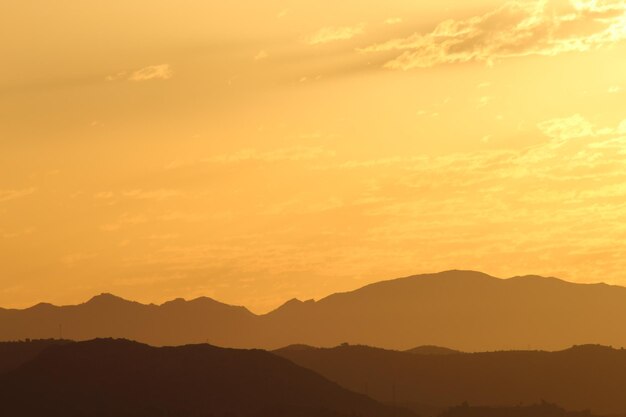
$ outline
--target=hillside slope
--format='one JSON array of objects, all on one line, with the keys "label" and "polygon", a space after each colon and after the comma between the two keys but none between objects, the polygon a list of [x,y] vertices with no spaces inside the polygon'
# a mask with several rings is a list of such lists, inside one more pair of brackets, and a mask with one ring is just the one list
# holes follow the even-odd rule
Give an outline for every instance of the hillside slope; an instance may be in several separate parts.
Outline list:
[{"label": "hillside slope", "polygon": [[30,361],[13,370],[0,375],[0,409],[3,415],[18,417],[63,417],[84,416],[149,417],[166,415],[171,417],[212,416],[250,417],[257,416],[291,416],[312,417],[367,416],[376,417],[395,416],[412,417],[410,412],[382,405],[365,396],[351,392],[310,371],[265,351],[224,349],[206,345],[191,345],[178,347],[156,348],[130,341],[109,339],[74,343],[49,347]]}]

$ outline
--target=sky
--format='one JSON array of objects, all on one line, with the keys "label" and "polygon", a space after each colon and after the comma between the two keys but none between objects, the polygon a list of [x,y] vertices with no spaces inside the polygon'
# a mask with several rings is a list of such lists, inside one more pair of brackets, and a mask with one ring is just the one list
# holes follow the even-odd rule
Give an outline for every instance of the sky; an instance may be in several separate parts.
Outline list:
[{"label": "sky", "polygon": [[2,4],[0,24],[0,307],[23,308],[42,301],[76,305],[103,291],[146,303],[205,296],[265,313],[292,298],[315,299],[385,279],[452,269],[479,270],[500,277],[533,274],[555,276],[575,282],[626,283],[626,0],[415,1],[237,0],[222,3],[197,0],[114,0],[106,2],[24,0]]}]

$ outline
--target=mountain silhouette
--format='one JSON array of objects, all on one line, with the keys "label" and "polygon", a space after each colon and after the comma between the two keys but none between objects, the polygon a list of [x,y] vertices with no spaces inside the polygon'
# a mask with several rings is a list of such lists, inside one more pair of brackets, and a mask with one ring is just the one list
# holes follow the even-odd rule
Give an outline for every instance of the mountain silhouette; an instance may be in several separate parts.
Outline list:
[{"label": "mountain silhouette", "polygon": [[17,368],[21,365],[33,359],[46,349],[52,346],[63,345],[71,342],[66,340],[48,339],[40,340],[12,342],[0,342],[0,374]]},{"label": "mountain silhouette", "polygon": [[502,407],[470,406],[465,404],[453,407],[440,414],[439,417],[526,417],[530,416],[535,417],[591,417],[590,411],[568,411],[556,405],[545,402],[541,403],[526,406]]},{"label": "mountain silhouette", "polygon": [[230,306],[205,297],[187,301],[180,299],[173,300],[158,306],[153,304],[149,305],[128,301],[110,294],[101,294],[80,305],[59,307],[42,303],[24,310],[0,310],[0,340],[42,339],[59,337],[61,332],[63,337],[75,340],[89,340],[97,338],[126,338],[153,345],[179,345],[210,342],[224,346],[238,346],[242,344],[240,338],[254,323],[256,316],[243,307]]},{"label": "mountain silhouette", "polygon": [[415,417],[411,412],[383,405],[363,395],[351,392],[306,369],[300,367],[287,360],[265,351],[224,349],[206,345],[194,345],[158,348],[125,340],[102,339],[90,341],[53,345],[43,350],[31,360],[9,371],[0,374],[0,414],[14,417],[82,417],[86,416],[147,417],[159,416],[182,417],[244,417],[251,416],[292,417],[386,416]]},{"label": "mountain silhouette", "polygon": [[431,355],[444,355],[460,353],[459,351],[443,347],[430,345],[423,345],[407,350],[404,352],[416,354]]},{"label": "mountain silhouette", "polygon": [[179,299],[160,305],[148,305],[127,301],[111,295],[100,295],[83,304],[61,307],[44,304],[22,310],[0,310],[0,340],[11,340],[59,337],[82,340],[104,337],[126,338],[154,345],[176,345],[205,342],[225,347],[274,349],[293,344],[331,347],[345,342],[402,350],[424,345],[435,345],[468,352],[477,351],[535,349],[558,350],[574,345],[590,343],[626,347],[626,288],[601,284],[575,284],[552,278],[530,276],[501,279],[470,271],[449,271],[436,274],[420,275],[375,283],[350,292],[333,294],[318,301],[291,300],[268,314],[257,315],[242,307],[230,306],[208,298],[201,298],[189,301]]},{"label": "mountain silhouette", "polygon": [[423,416],[436,415],[448,408],[467,402],[475,406],[509,406],[536,404],[543,400],[557,404],[568,410],[588,410],[599,415],[626,414],[626,350],[594,345],[583,345],[556,352],[536,351],[506,351],[475,353],[435,354],[431,355],[394,351],[362,346],[343,346],[333,348],[281,349],[274,352],[300,365],[308,368],[353,391],[365,393],[380,401],[389,402],[395,398],[398,404],[409,407]]}]

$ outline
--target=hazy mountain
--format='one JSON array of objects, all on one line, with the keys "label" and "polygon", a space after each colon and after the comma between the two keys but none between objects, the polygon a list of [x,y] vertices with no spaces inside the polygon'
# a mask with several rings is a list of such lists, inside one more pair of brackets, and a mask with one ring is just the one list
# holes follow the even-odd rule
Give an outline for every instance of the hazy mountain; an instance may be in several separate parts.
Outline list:
[{"label": "hazy mountain", "polygon": [[460,353],[459,351],[443,347],[430,345],[423,345],[407,350],[404,352],[416,354],[431,355],[444,355]]},{"label": "hazy mountain", "polygon": [[521,404],[535,404],[543,400],[560,405],[568,410],[591,410],[595,415],[626,414],[626,350],[593,345],[584,345],[557,352],[535,351],[510,351],[475,353],[460,353],[444,355],[427,355],[393,351],[362,346],[340,346],[335,348],[297,349],[280,349],[274,352],[297,364],[310,369],[351,390],[368,394],[375,399],[386,402],[396,400],[398,404],[409,406],[421,415],[436,415],[448,407],[458,405],[466,401],[471,405],[482,406],[515,406]]},{"label": "hazy mountain", "polygon": [[239,350],[218,348],[208,345],[195,345],[156,348],[130,341],[109,339],[50,346],[30,361],[11,371],[0,374],[0,408],[2,415],[17,417],[131,416],[136,417],[168,416],[172,417],[215,416],[243,417],[248,416],[297,417],[384,416],[411,417],[411,412],[383,405],[365,396],[348,391],[309,370],[300,367],[285,359],[262,350]]},{"label": "hazy mountain", "polygon": [[573,284],[556,279],[531,276],[503,280],[475,272],[451,271],[438,274],[417,276],[376,283],[351,292],[335,294],[316,302],[303,305],[297,311],[291,306],[292,315],[281,314],[281,308],[267,315],[272,325],[266,333],[272,337],[267,341],[285,345],[297,343],[319,346],[334,346],[344,342],[398,349],[406,349],[421,345],[437,345],[465,351],[481,351],[501,349],[526,349],[531,348],[560,349],[576,344],[593,343],[622,346],[626,344],[626,333],[622,330],[626,325],[626,288],[601,284],[593,285]]},{"label": "hazy mountain", "polygon": [[125,300],[110,294],[101,294],[80,305],[59,307],[43,303],[24,310],[0,310],[0,339],[5,340],[12,340],[61,337],[77,340],[88,340],[100,337],[126,338],[154,345],[177,345],[208,342],[225,346],[236,346],[241,344],[240,339],[255,322],[256,316],[243,307],[230,306],[205,297],[188,301],[177,299],[158,306],[153,304],[147,305]]},{"label": "hazy mountain", "polygon": [[482,351],[502,349],[562,349],[572,345],[590,343],[618,346],[626,346],[626,288],[601,284],[575,284],[556,279],[531,276],[502,279],[471,271],[450,271],[437,274],[415,276],[372,284],[350,292],[334,294],[320,300],[303,302],[294,299],[266,315],[255,315],[243,307],[229,306],[205,297],[190,301],[176,300],[157,306],[126,301],[111,295],[101,295],[81,305],[62,307],[43,304],[24,310],[0,310],[0,340],[56,337],[62,333],[63,337],[80,340],[102,337],[121,337],[157,345],[172,345],[203,342],[230,347],[253,347],[273,349],[292,344],[303,344],[315,346],[335,346],[344,342],[404,350],[423,345],[443,346],[464,351]]}]

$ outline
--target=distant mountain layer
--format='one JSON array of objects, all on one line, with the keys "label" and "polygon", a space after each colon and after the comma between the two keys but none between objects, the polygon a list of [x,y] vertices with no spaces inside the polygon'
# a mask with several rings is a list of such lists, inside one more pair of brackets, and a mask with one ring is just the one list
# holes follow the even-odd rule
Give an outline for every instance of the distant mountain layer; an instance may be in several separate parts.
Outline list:
[{"label": "distant mountain layer", "polygon": [[376,283],[350,292],[334,294],[318,301],[301,302],[293,299],[269,314],[255,315],[243,307],[230,306],[208,298],[201,298],[189,301],[179,299],[160,305],[143,305],[106,294],[98,296],[81,305],[58,307],[48,304],[40,304],[25,310],[0,310],[0,340],[62,337],[78,340],[106,337],[127,338],[155,345],[177,345],[206,342],[219,346],[274,349],[293,344],[331,347],[345,342],[403,350],[423,345],[444,346],[462,351],[481,351],[537,348],[555,350],[578,344],[593,343],[626,347],[626,288],[601,284],[573,284],[553,278],[531,276],[502,279],[471,271],[450,271],[437,274],[415,276]]},{"label": "distant mountain layer", "polygon": [[[28,361],[0,375],[0,415],[15,417],[109,417],[153,417],[158,416],[181,417],[348,417],[416,417],[411,412],[383,405],[365,396],[348,391],[309,370],[300,367],[285,359],[262,350],[233,350],[204,345],[158,348],[123,340],[95,340],[86,342],[58,344],[47,347]],[[11,346],[12,350],[25,349],[31,354],[33,345],[25,344]]]},{"label": "distant mountain layer", "polygon": [[405,352],[415,354],[432,355],[446,355],[460,353],[459,351],[443,347],[436,346],[430,345],[425,345],[406,350]]},{"label": "distant mountain layer", "polygon": [[[584,345],[557,352],[533,351],[509,351],[476,353],[436,354],[430,355],[393,351],[362,346],[340,346],[335,348],[281,349],[274,352],[306,368],[310,369],[351,390],[364,393],[381,402],[392,402],[409,407],[422,416],[437,415],[449,407],[467,402],[473,406],[511,406],[535,404],[544,400],[561,406],[568,410],[588,410],[599,415],[626,415],[626,350],[593,345]],[[494,416],[485,412],[481,417]]]}]

